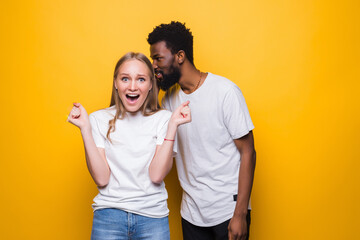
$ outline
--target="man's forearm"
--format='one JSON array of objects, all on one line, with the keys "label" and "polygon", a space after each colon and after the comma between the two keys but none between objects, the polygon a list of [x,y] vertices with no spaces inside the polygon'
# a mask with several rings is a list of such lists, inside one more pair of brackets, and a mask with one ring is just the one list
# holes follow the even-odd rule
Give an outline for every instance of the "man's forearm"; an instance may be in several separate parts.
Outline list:
[{"label": "man's forearm", "polygon": [[248,209],[249,201],[251,193],[253,183],[255,166],[256,162],[256,153],[254,149],[251,150],[253,151],[244,152],[242,153],[241,158],[240,170],[239,172],[238,193],[236,207],[234,213],[234,215],[241,216],[246,216]]},{"label": "man's forearm", "polygon": [[252,130],[247,135],[239,139],[234,140],[235,144],[239,150],[241,158],[240,163],[240,167],[238,185],[238,193],[236,207],[233,215],[240,216],[246,216],[251,192],[253,183],[255,167],[256,163],[256,154],[254,146],[254,140]]}]

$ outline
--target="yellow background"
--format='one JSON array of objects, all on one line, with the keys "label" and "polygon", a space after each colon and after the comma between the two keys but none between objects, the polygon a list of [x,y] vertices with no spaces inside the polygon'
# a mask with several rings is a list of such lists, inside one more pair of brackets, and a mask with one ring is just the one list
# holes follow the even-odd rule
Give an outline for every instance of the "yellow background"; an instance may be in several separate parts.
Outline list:
[{"label": "yellow background", "polygon": [[[0,207],[0,239],[89,239],[92,220],[91,202],[97,190],[86,168],[80,131],[65,121],[73,101],[79,101],[91,112],[109,105],[113,68],[118,58],[128,51],[139,51],[149,55],[149,47],[146,41],[147,34],[158,24],[178,20],[186,23],[194,33],[195,64],[199,69],[228,77],[243,90],[255,127],[255,141],[258,158],[252,197],[252,218],[251,235],[253,240],[274,239],[360,239],[360,219],[359,163],[360,155],[359,126],[360,34],[359,1],[344,0],[340,1],[275,1],[195,0],[171,1],[53,1],[41,0],[37,1],[2,1],[0,11],[1,36],[0,41],[1,116]],[[166,180],[169,193],[171,239],[181,239],[179,205],[181,193],[174,170]]]}]

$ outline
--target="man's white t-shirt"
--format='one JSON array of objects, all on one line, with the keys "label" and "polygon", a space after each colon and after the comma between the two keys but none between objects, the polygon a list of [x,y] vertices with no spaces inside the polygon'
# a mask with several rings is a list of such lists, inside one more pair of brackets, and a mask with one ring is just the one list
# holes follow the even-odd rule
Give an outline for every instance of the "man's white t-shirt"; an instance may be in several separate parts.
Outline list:
[{"label": "man's white t-shirt", "polygon": [[99,188],[99,193],[94,199],[93,209],[96,210],[106,208],[115,208],[149,217],[158,218],[167,216],[169,212],[167,205],[167,199],[168,197],[164,182],[158,185],[153,183],[150,179],[148,169],[155,152],[156,146],[162,144],[167,131],[168,122],[171,116],[171,112],[165,110],[161,110],[149,116],[144,116],[139,112],[132,114],[127,113],[124,119],[117,119],[115,127],[115,131],[110,134],[111,142],[105,137],[109,128],[109,120],[113,119],[116,111],[114,106],[90,114],[90,120],[94,140],[97,147],[105,149],[106,158],[111,171],[110,179],[108,185],[103,188]]},{"label": "man's white t-shirt", "polygon": [[189,100],[192,118],[191,122],[178,127],[177,136],[178,149],[176,157],[176,164],[179,178],[183,191],[181,209],[181,214],[184,219],[197,226],[214,226],[232,218],[235,207],[234,195],[238,193],[238,181],[240,162],[240,154],[233,141],[247,134],[254,128],[243,96],[239,88],[231,81],[223,77],[208,73],[206,80],[196,91],[190,94],[185,94],[179,87],[167,92],[163,100],[163,106],[172,112],[182,103]]}]

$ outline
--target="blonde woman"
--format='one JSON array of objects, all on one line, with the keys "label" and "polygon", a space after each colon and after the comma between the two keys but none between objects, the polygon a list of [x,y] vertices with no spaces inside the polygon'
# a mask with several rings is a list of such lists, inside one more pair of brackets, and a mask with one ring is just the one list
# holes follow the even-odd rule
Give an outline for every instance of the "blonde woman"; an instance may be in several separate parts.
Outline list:
[{"label": "blonde woman", "polygon": [[84,144],[87,164],[90,173],[99,190],[99,194],[95,197],[93,206],[94,212],[93,225],[91,239],[97,240],[114,239],[148,239],[165,240],[170,238],[168,219],[167,194],[163,180],[172,167],[172,156],[176,149],[174,142],[178,126],[191,121],[189,102],[185,102],[172,113],[159,108],[157,95],[158,91],[152,65],[148,58],[142,54],[130,52],[123,56],[116,65],[114,74],[111,106],[88,115],[81,103],[75,103],[68,117],[68,121],[80,128]]}]

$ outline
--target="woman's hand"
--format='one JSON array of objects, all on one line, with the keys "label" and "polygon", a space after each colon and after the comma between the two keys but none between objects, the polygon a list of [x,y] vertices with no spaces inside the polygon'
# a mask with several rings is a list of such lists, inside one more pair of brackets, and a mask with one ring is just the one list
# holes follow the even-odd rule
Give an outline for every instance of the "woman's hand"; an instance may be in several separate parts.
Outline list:
[{"label": "woman's hand", "polygon": [[81,131],[92,128],[91,127],[90,124],[89,117],[84,107],[79,103],[73,103],[74,106],[69,114],[67,121],[69,122],[80,128]]},{"label": "woman's hand", "polygon": [[190,102],[189,101],[185,101],[187,102],[182,103],[172,114],[169,125],[170,124],[174,124],[177,127],[182,124],[186,123],[191,122],[191,111],[189,106],[188,106]]}]

